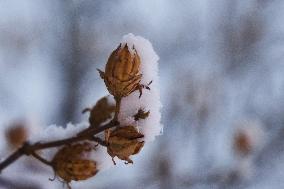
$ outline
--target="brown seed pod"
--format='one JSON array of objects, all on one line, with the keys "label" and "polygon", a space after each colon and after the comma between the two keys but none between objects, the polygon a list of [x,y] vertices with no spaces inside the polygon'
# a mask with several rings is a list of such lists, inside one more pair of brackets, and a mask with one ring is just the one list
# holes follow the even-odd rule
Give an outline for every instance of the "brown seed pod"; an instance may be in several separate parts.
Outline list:
[{"label": "brown seed pod", "polygon": [[90,111],[90,113],[89,122],[91,127],[97,127],[104,122],[112,118],[112,113],[116,112],[115,111],[115,105],[108,102],[107,96],[102,98],[98,101],[97,101],[96,105],[92,108],[90,109],[88,108],[84,110],[83,111],[84,114],[86,111]]},{"label": "brown seed pod", "polygon": [[6,138],[9,144],[12,148],[18,148],[27,140],[28,136],[28,131],[24,124],[20,123],[17,123],[13,124],[7,129],[5,135],[6,133]]},{"label": "brown seed pod", "polygon": [[56,153],[52,161],[53,168],[56,174],[64,180],[67,184],[74,180],[74,181],[85,180],[89,178],[94,176],[98,171],[97,169],[96,162],[92,160],[88,157],[94,148],[95,147],[91,143],[85,142],[81,144],[79,143],[65,146]]},{"label": "brown seed pod", "polygon": [[238,132],[235,137],[234,142],[234,147],[237,153],[241,155],[245,156],[251,153],[252,149],[252,142],[250,138],[247,133],[243,132]]},{"label": "brown seed pod", "polygon": [[[127,163],[133,163],[133,162],[129,157],[129,156],[134,155],[140,152],[140,151],[144,145],[144,141],[140,141],[137,139],[145,137],[144,136],[144,135],[138,132],[136,128],[133,126],[126,126],[122,127],[119,127],[112,131],[110,131],[109,136],[107,136],[106,140],[108,144],[107,150],[108,154],[112,157],[112,160],[116,155],[119,159],[127,161],[125,162]],[[114,164],[116,164],[114,161],[113,159]]]},{"label": "brown seed pod", "polygon": [[105,72],[98,70],[107,87],[108,91],[116,98],[121,98],[127,96],[140,87],[140,83],[142,75],[140,72],[140,58],[134,46],[133,47],[134,53],[131,53],[128,48],[128,46],[126,43],[123,48],[120,43],[117,49],[112,52],[108,60],[106,65]]}]

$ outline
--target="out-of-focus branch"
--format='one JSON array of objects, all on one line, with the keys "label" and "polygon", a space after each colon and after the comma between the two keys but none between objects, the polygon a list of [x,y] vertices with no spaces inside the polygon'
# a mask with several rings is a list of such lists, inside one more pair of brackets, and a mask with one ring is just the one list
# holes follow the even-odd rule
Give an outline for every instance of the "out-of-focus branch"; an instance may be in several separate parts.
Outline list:
[{"label": "out-of-focus branch", "polygon": [[78,100],[82,98],[80,88],[82,84],[83,76],[88,70],[91,64],[85,61],[84,60],[86,50],[84,44],[83,37],[80,30],[80,21],[81,11],[76,2],[72,1],[68,1],[64,0],[66,1],[62,1],[62,11],[65,13],[67,21],[66,36],[68,39],[64,47],[68,50],[62,55],[61,61],[63,66],[62,68],[63,72],[64,86],[65,86],[63,91],[64,98],[62,103],[61,112],[65,112],[62,114],[60,114],[60,122],[65,123],[69,121],[76,122],[77,112],[80,100]]},{"label": "out-of-focus branch", "polygon": [[39,184],[29,182],[28,184],[20,182],[18,182],[14,180],[8,180],[10,179],[0,177],[0,185],[1,189],[3,187],[7,189],[41,189],[41,186],[37,185]]}]

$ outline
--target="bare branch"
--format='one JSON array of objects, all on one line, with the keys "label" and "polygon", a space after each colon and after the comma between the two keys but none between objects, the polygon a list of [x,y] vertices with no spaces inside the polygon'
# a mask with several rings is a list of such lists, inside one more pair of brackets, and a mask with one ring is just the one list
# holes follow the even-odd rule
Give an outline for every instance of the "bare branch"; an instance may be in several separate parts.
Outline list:
[{"label": "bare branch", "polygon": [[112,120],[108,123],[100,127],[98,127],[94,128],[90,127],[84,130],[79,133],[74,137],[67,138],[65,139],[42,143],[39,142],[34,144],[31,144],[27,142],[20,148],[7,158],[7,159],[0,163],[0,172],[8,166],[24,155],[31,155],[37,159],[45,164],[50,165],[52,165],[47,161],[36,154],[36,151],[39,150],[56,147],[64,145],[70,144],[81,141],[88,140],[97,142],[103,146],[107,146],[107,144],[101,139],[94,136],[101,132],[107,129],[109,129],[118,125],[118,122]]}]

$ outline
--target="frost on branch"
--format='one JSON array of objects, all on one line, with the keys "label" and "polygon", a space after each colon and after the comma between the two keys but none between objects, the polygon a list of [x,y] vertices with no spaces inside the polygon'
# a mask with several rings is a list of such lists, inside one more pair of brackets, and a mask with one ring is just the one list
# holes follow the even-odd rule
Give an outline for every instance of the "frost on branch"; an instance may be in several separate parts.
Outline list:
[{"label": "frost on branch", "polygon": [[[57,178],[62,180],[70,188],[69,182],[89,179],[101,171],[116,165],[115,157],[126,164],[133,163],[131,156],[138,154],[146,143],[155,139],[155,136],[161,134],[162,130],[160,110],[161,107],[159,89],[158,66],[158,57],[154,51],[150,42],[142,37],[129,34],[124,36],[118,47],[112,52],[106,64],[104,71],[98,70],[110,94],[98,100],[96,104],[85,109],[83,113],[89,112],[89,117],[88,121],[77,124],[68,123],[66,127],[60,127],[53,125],[43,130],[33,133],[26,142],[21,145],[16,152],[0,163],[0,171],[23,155],[31,156],[46,165],[51,167]],[[13,132],[7,133],[11,138],[15,138]],[[26,139],[21,139],[21,143]]]}]

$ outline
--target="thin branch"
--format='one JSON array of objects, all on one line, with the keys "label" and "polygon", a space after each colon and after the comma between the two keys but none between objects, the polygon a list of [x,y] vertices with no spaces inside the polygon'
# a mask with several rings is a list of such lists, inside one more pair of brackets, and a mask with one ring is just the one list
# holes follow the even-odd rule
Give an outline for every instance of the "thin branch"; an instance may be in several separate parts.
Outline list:
[{"label": "thin branch", "polygon": [[39,155],[35,152],[34,151],[31,155],[38,160],[43,163],[49,166],[53,167],[52,162],[49,161],[45,159]]},{"label": "thin branch", "polygon": [[39,160],[46,164],[50,164],[48,162],[44,162],[44,159],[34,154],[38,150],[39,150],[56,147],[81,141],[86,140],[88,140],[95,141],[104,146],[107,146],[105,142],[99,138],[94,136],[103,131],[107,129],[109,129],[118,125],[118,123],[117,122],[112,120],[108,123],[100,127],[98,127],[94,128],[90,127],[84,130],[79,133],[74,137],[67,138],[65,139],[42,143],[29,144],[28,142],[24,143],[24,145],[2,162],[0,164],[0,172],[19,158],[24,155],[32,155]]},{"label": "thin branch", "polygon": [[4,169],[12,163],[18,159],[25,154],[23,152],[23,147],[25,146],[23,146],[20,148],[12,154],[6,159],[2,162],[0,164],[0,173],[1,173],[3,169]]},{"label": "thin branch", "polygon": [[93,136],[90,140],[96,142],[101,145],[106,147],[107,145],[107,143],[105,141],[98,137]]},{"label": "thin branch", "polygon": [[30,146],[31,150],[33,151],[40,150],[48,148],[56,147],[84,140],[92,140],[94,135],[95,135],[107,129],[117,126],[114,122],[113,123],[112,121],[107,124],[98,128],[90,128],[90,127],[81,132],[74,137],[69,138],[55,141],[44,143],[37,143],[33,145]]},{"label": "thin branch", "polygon": [[78,133],[77,136],[83,136],[87,135],[92,136],[97,134],[103,131],[108,129],[119,125],[119,122],[115,121],[114,122],[114,118],[113,120],[106,124],[102,126],[98,127],[90,127]]},{"label": "thin branch", "polygon": [[116,97],[115,99],[116,103],[115,112],[114,119],[112,120],[117,121],[118,121],[118,115],[120,110],[121,102],[121,98],[120,97]]}]

